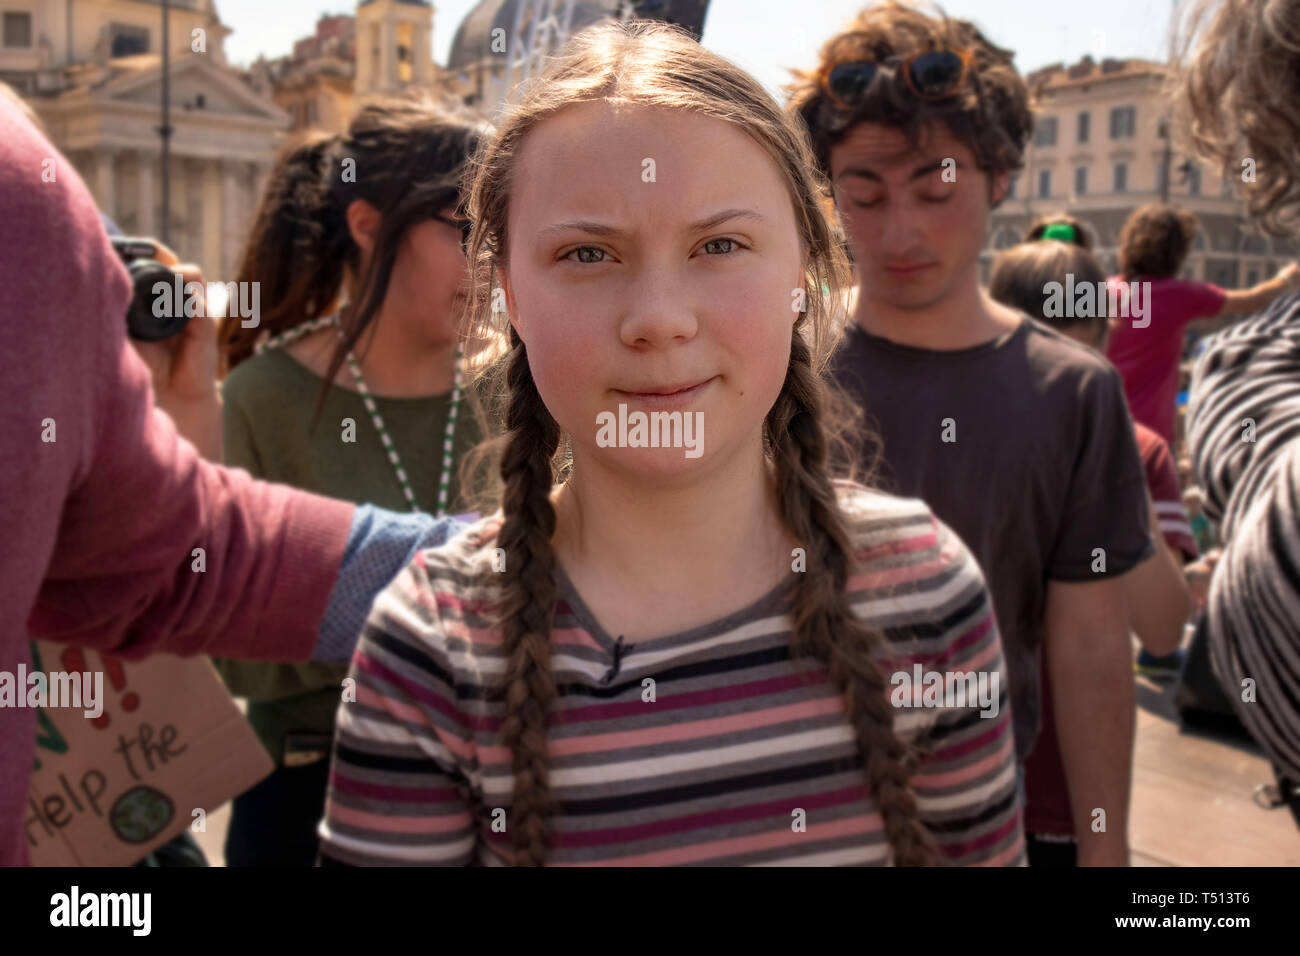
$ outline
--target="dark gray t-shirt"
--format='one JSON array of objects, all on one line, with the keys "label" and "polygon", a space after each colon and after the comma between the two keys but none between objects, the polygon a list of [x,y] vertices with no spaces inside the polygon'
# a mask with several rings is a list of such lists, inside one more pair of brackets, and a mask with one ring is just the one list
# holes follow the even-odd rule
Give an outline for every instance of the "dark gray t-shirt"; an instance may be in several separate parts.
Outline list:
[{"label": "dark gray t-shirt", "polygon": [[1047,581],[1089,581],[1126,572],[1155,551],[1147,529],[1145,481],[1120,376],[1104,358],[1028,316],[1015,330],[974,348],[939,351],[900,345],[849,325],[827,373],[862,408],[881,443],[873,483],[884,490],[923,500],[960,536],[979,561],[992,593],[1008,669],[1018,757],[1023,761],[1036,739],[1040,722],[1040,666]]}]

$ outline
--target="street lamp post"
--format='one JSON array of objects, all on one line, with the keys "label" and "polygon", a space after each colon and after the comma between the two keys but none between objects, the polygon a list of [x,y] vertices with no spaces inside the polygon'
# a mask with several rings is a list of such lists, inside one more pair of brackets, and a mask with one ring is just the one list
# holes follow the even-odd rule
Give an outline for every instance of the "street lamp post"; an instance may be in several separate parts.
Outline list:
[{"label": "street lamp post", "polygon": [[1159,135],[1164,139],[1164,148],[1161,169],[1160,198],[1161,204],[1167,204],[1169,199],[1172,156],[1171,139],[1172,135],[1168,119],[1162,117],[1159,128]]},{"label": "street lamp post", "polygon": [[156,128],[161,138],[161,186],[162,198],[161,239],[164,245],[170,246],[170,215],[171,211],[169,159],[170,155],[170,139],[173,129],[170,123],[169,72],[170,56],[169,29],[169,17],[170,5],[169,0],[161,0],[162,11],[161,41],[162,45],[161,108],[161,126]]}]

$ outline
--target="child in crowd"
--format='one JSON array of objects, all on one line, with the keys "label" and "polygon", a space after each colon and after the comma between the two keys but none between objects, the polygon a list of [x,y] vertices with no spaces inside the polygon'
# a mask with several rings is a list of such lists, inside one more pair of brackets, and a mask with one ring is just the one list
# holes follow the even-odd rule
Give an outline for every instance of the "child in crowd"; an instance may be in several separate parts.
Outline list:
[{"label": "child in crowd", "polygon": [[[259,477],[359,503],[441,515],[461,510],[458,461],[479,440],[475,419],[460,412],[462,392],[458,331],[468,288],[459,182],[479,135],[478,127],[419,100],[378,100],[362,107],[343,136],[315,137],[284,152],[276,166],[244,251],[239,280],[260,283],[261,321],[249,329],[233,316],[220,329],[222,365],[230,372],[223,385],[225,460]],[[323,813],[330,744],[346,666],[320,663],[286,664],[225,660],[217,665],[232,693],[249,699],[248,718],[277,764],[273,774],[235,800],[225,847],[228,865],[311,866],[318,855],[316,828]]]},{"label": "child in crowd", "polygon": [[[1197,557],[1197,547],[1181,503],[1181,491],[1175,462],[1165,442],[1144,425],[1132,423],[1147,480],[1149,526],[1155,533],[1156,552],[1122,578],[1132,630],[1140,640],[1139,669],[1148,669],[1172,660],[1182,640],[1192,604],[1181,566]],[[1066,215],[1032,227],[1027,236],[1039,236],[997,255],[988,290],[995,299],[1025,312],[1086,347],[1104,354],[1109,322],[1104,305],[1080,309],[1071,301],[1062,309],[1050,307],[1052,282],[1064,286],[1071,275],[1073,288],[1105,288],[1106,272],[1088,249],[1082,224]],[[1055,730],[1050,694],[1045,694],[1043,731],[1026,764],[1026,827],[1032,865],[1074,866],[1076,858],[1075,830]]]},{"label": "child in crowd", "polygon": [[[825,387],[819,374],[849,273],[804,136],[754,78],[671,28],[644,22],[605,25],[575,37],[530,87],[479,157],[470,202],[475,323],[508,322],[501,510],[416,560],[376,602],[352,664],[358,699],[341,705],[322,843],[324,862],[347,864],[929,864],[1017,864],[1024,860],[1008,699],[993,608],[976,561],[921,501],[897,499],[829,476]],[[993,687],[990,697],[919,708],[904,687],[915,670],[982,673]],[[609,422],[624,415],[661,423],[654,444]]]}]

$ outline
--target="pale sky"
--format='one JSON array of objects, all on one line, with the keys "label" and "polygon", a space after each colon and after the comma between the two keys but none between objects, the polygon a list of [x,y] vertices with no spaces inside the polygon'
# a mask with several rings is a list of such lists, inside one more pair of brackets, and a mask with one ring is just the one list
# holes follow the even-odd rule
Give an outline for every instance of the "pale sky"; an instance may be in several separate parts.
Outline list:
[{"label": "pale sky", "polygon": [[[996,44],[1016,50],[1015,64],[1023,73],[1056,61],[1073,62],[1083,55],[1164,59],[1168,49],[1168,25],[1175,0],[947,0],[942,7],[951,15],[974,20]],[[787,66],[808,67],[822,43],[868,0],[713,0],[704,26],[703,45],[743,66],[773,91],[788,79]],[[344,0],[215,0],[221,20],[234,31],[225,44],[230,62],[247,65],[261,54],[272,57],[289,53],[294,40],[311,34],[319,15],[355,11],[355,5]],[[476,0],[434,0],[433,47],[435,60],[444,64],[457,27]]]}]

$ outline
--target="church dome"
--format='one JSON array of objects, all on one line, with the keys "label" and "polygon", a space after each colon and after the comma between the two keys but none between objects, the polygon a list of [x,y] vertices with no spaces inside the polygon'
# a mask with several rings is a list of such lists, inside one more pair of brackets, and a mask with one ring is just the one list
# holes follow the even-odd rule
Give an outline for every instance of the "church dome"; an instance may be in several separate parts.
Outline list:
[{"label": "church dome", "polygon": [[[525,39],[531,19],[532,3],[528,0],[481,0],[467,15],[458,26],[449,54],[447,68],[454,73],[493,55],[505,57],[503,52],[492,54],[491,45],[494,29],[502,29],[509,50],[509,38],[521,5],[524,9],[519,29]],[[575,34],[597,22],[616,17],[620,0],[574,0],[569,33]],[[564,4],[556,3],[561,19],[564,12]]]}]

